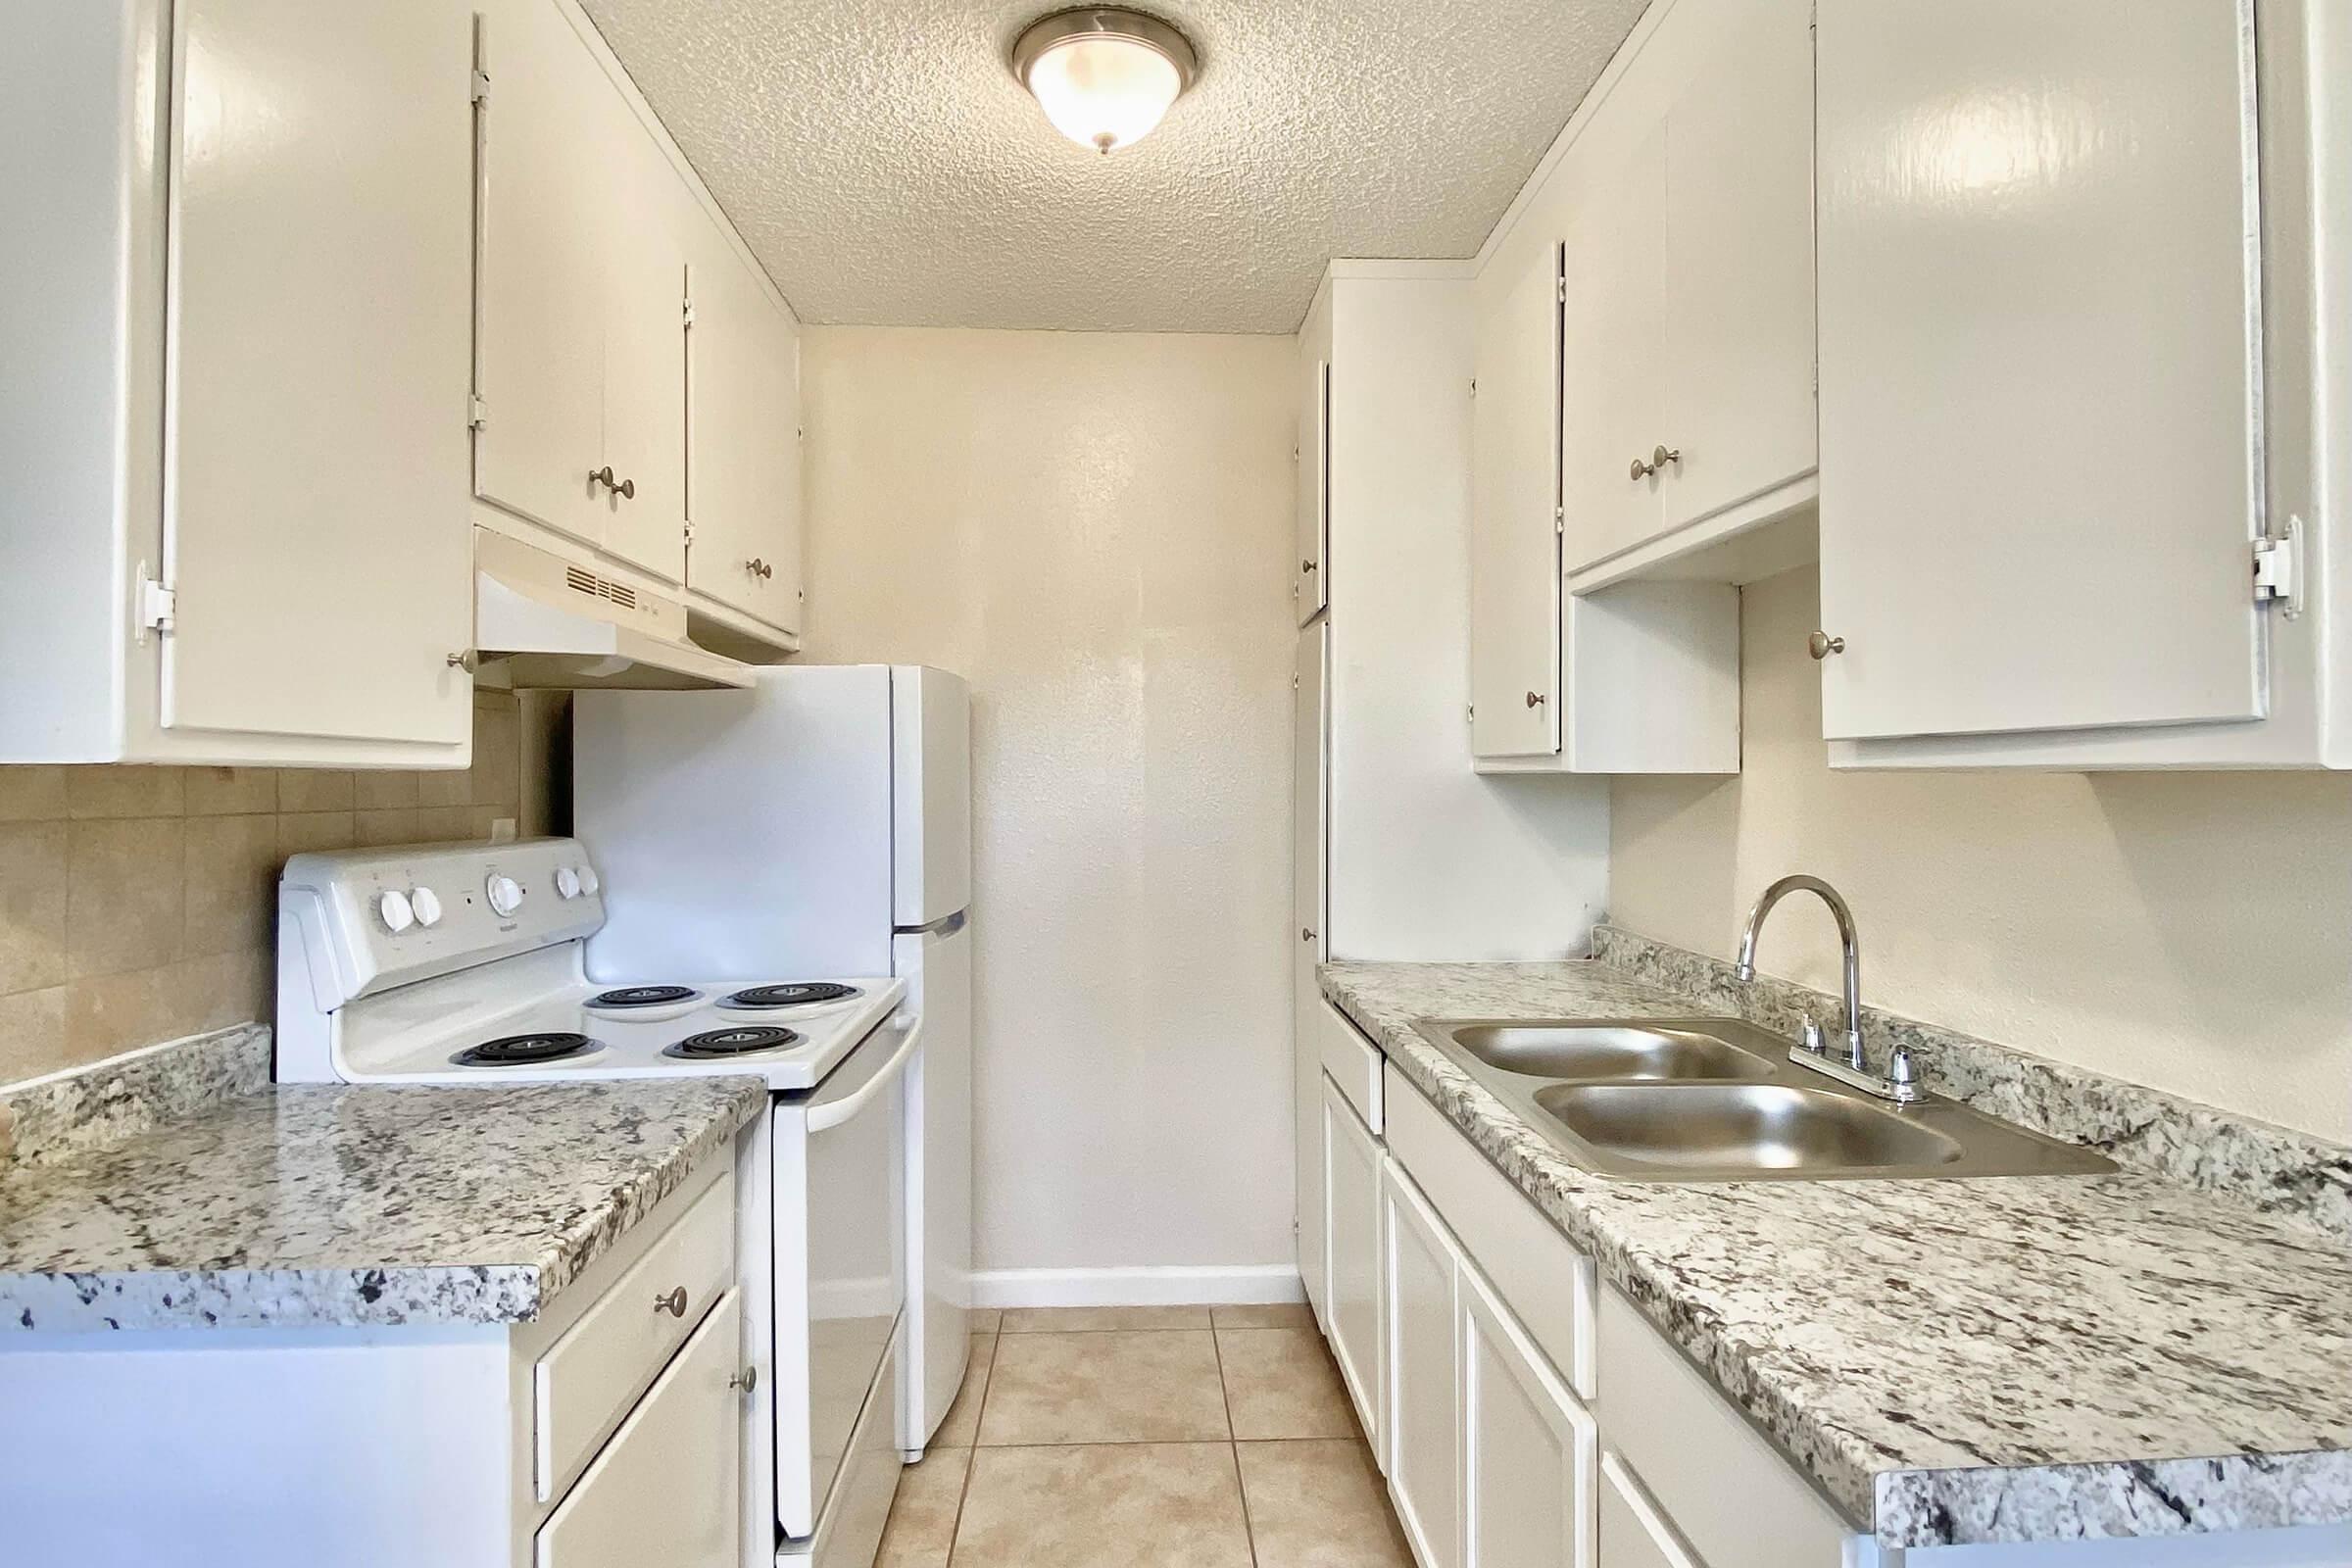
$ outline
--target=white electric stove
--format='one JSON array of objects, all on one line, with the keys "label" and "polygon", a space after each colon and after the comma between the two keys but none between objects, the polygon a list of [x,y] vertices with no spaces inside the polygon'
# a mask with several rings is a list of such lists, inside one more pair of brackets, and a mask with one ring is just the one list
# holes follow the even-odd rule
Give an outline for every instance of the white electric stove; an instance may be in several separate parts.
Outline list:
[{"label": "white electric stove", "polygon": [[746,1567],[865,1568],[872,1562],[899,1470],[906,1298],[906,1083],[924,1032],[897,976],[588,977],[584,947],[606,922],[604,878],[576,840],[546,839],[495,846],[426,846],[293,857],[280,879],[276,1076],[283,1082],[475,1085],[709,1075],[761,1077],[771,1090],[769,1114],[749,1131],[738,1152],[739,1275],[747,1327],[745,1363],[756,1372],[746,1403]]}]

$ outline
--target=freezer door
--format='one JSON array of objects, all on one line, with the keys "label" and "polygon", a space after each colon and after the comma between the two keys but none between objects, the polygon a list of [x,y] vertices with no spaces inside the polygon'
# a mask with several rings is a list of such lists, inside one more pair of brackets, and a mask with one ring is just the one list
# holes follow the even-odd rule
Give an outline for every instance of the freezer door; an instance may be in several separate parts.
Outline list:
[{"label": "freezer door", "polygon": [[931,925],[968,907],[971,892],[970,711],[968,685],[956,674],[923,666],[897,666],[892,669],[895,926],[904,931]]},{"label": "freezer door", "polygon": [[604,874],[607,923],[588,943],[587,963],[595,978],[634,980],[689,974],[776,978],[884,973],[893,926],[892,671],[885,665],[764,668],[750,691],[717,693],[589,691],[574,698],[574,826]]},{"label": "freezer door", "polygon": [[895,972],[908,984],[906,1007],[921,1017],[922,1049],[909,1073],[907,1102],[907,1338],[901,1446],[910,1456],[921,1451],[945,1415],[961,1382],[969,1348],[973,1220],[972,931],[962,920],[951,920],[945,930],[897,937]]}]

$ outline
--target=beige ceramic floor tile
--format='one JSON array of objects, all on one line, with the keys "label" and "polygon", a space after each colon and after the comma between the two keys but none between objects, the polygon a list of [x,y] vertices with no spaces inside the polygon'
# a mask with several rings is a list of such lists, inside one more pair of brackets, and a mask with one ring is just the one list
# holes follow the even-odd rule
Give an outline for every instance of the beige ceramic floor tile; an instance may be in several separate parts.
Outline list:
[{"label": "beige ceramic floor tile", "polygon": [[976,1453],[955,1541],[954,1568],[1251,1568],[1251,1551],[1230,1445],[1220,1443],[1135,1445],[981,1449]]},{"label": "beige ceramic floor tile", "polygon": [[935,1446],[921,1462],[903,1471],[874,1568],[945,1568],[949,1558],[972,1450],[964,1447],[943,1448]]},{"label": "beige ceramic floor tile", "polygon": [[985,1309],[975,1308],[970,1313],[970,1332],[977,1335],[993,1335],[1000,1330],[1004,1314],[1002,1309],[992,1308]]},{"label": "beige ceramic floor tile", "polygon": [[1214,1326],[1221,1329],[1292,1328],[1313,1330],[1315,1325],[1310,1308],[1305,1303],[1275,1303],[1271,1304],[1217,1304],[1210,1308]]},{"label": "beige ceramic floor tile", "polygon": [[1367,1451],[1359,1442],[1352,1441],[1242,1443],[1237,1447],[1257,1568],[1412,1568],[1412,1560]]},{"label": "beige ceramic floor tile", "polygon": [[999,1338],[978,1436],[982,1446],[1044,1444],[1141,1443],[1226,1440],[1230,1436],[1213,1337],[1208,1330],[1176,1331],[1004,1334]]},{"label": "beige ceramic floor tile", "polygon": [[1005,1333],[1204,1329],[1210,1327],[1209,1308],[1199,1305],[1178,1306],[1143,1306],[1006,1309],[1003,1314],[1002,1331]]},{"label": "beige ceramic floor tile", "polygon": [[1353,1439],[1357,1429],[1339,1372],[1318,1333],[1311,1330],[1272,1328],[1216,1331],[1224,1387],[1236,1439]]},{"label": "beige ceramic floor tile", "polygon": [[996,1344],[994,1335],[973,1335],[965,1373],[957,1394],[932,1440],[934,1447],[967,1446],[974,1443]]}]

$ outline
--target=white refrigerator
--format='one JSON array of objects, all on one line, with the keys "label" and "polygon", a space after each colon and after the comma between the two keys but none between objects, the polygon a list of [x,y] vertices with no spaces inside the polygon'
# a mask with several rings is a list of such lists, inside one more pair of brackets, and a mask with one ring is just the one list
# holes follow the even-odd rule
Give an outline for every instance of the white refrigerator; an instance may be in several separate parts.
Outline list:
[{"label": "white refrigerator", "polygon": [[968,1353],[972,1242],[969,689],[957,675],[917,665],[763,667],[751,690],[700,692],[581,691],[574,700],[574,830],[605,869],[607,924],[587,949],[592,977],[627,981],[680,974],[765,981],[895,974],[923,1017],[920,1048],[907,1075],[907,1339],[899,1445],[911,1461],[927,1444],[958,1390]]}]

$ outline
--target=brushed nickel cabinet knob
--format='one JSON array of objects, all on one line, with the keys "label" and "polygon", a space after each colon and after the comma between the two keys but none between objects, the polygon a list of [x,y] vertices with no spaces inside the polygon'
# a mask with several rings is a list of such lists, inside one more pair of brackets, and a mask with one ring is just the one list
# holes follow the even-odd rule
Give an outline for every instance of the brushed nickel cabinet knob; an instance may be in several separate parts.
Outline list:
[{"label": "brushed nickel cabinet knob", "polygon": [[1544,694],[1531,690],[1525,694],[1526,707],[1532,710],[1544,705],[1547,700]]},{"label": "brushed nickel cabinet knob", "polygon": [[1813,660],[1822,661],[1833,655],[1840,654],[1845,651],[1846,643],[1842,637],[1831,635],[1822,630],[1815,630],[1808,637],[1808,650]]}]

